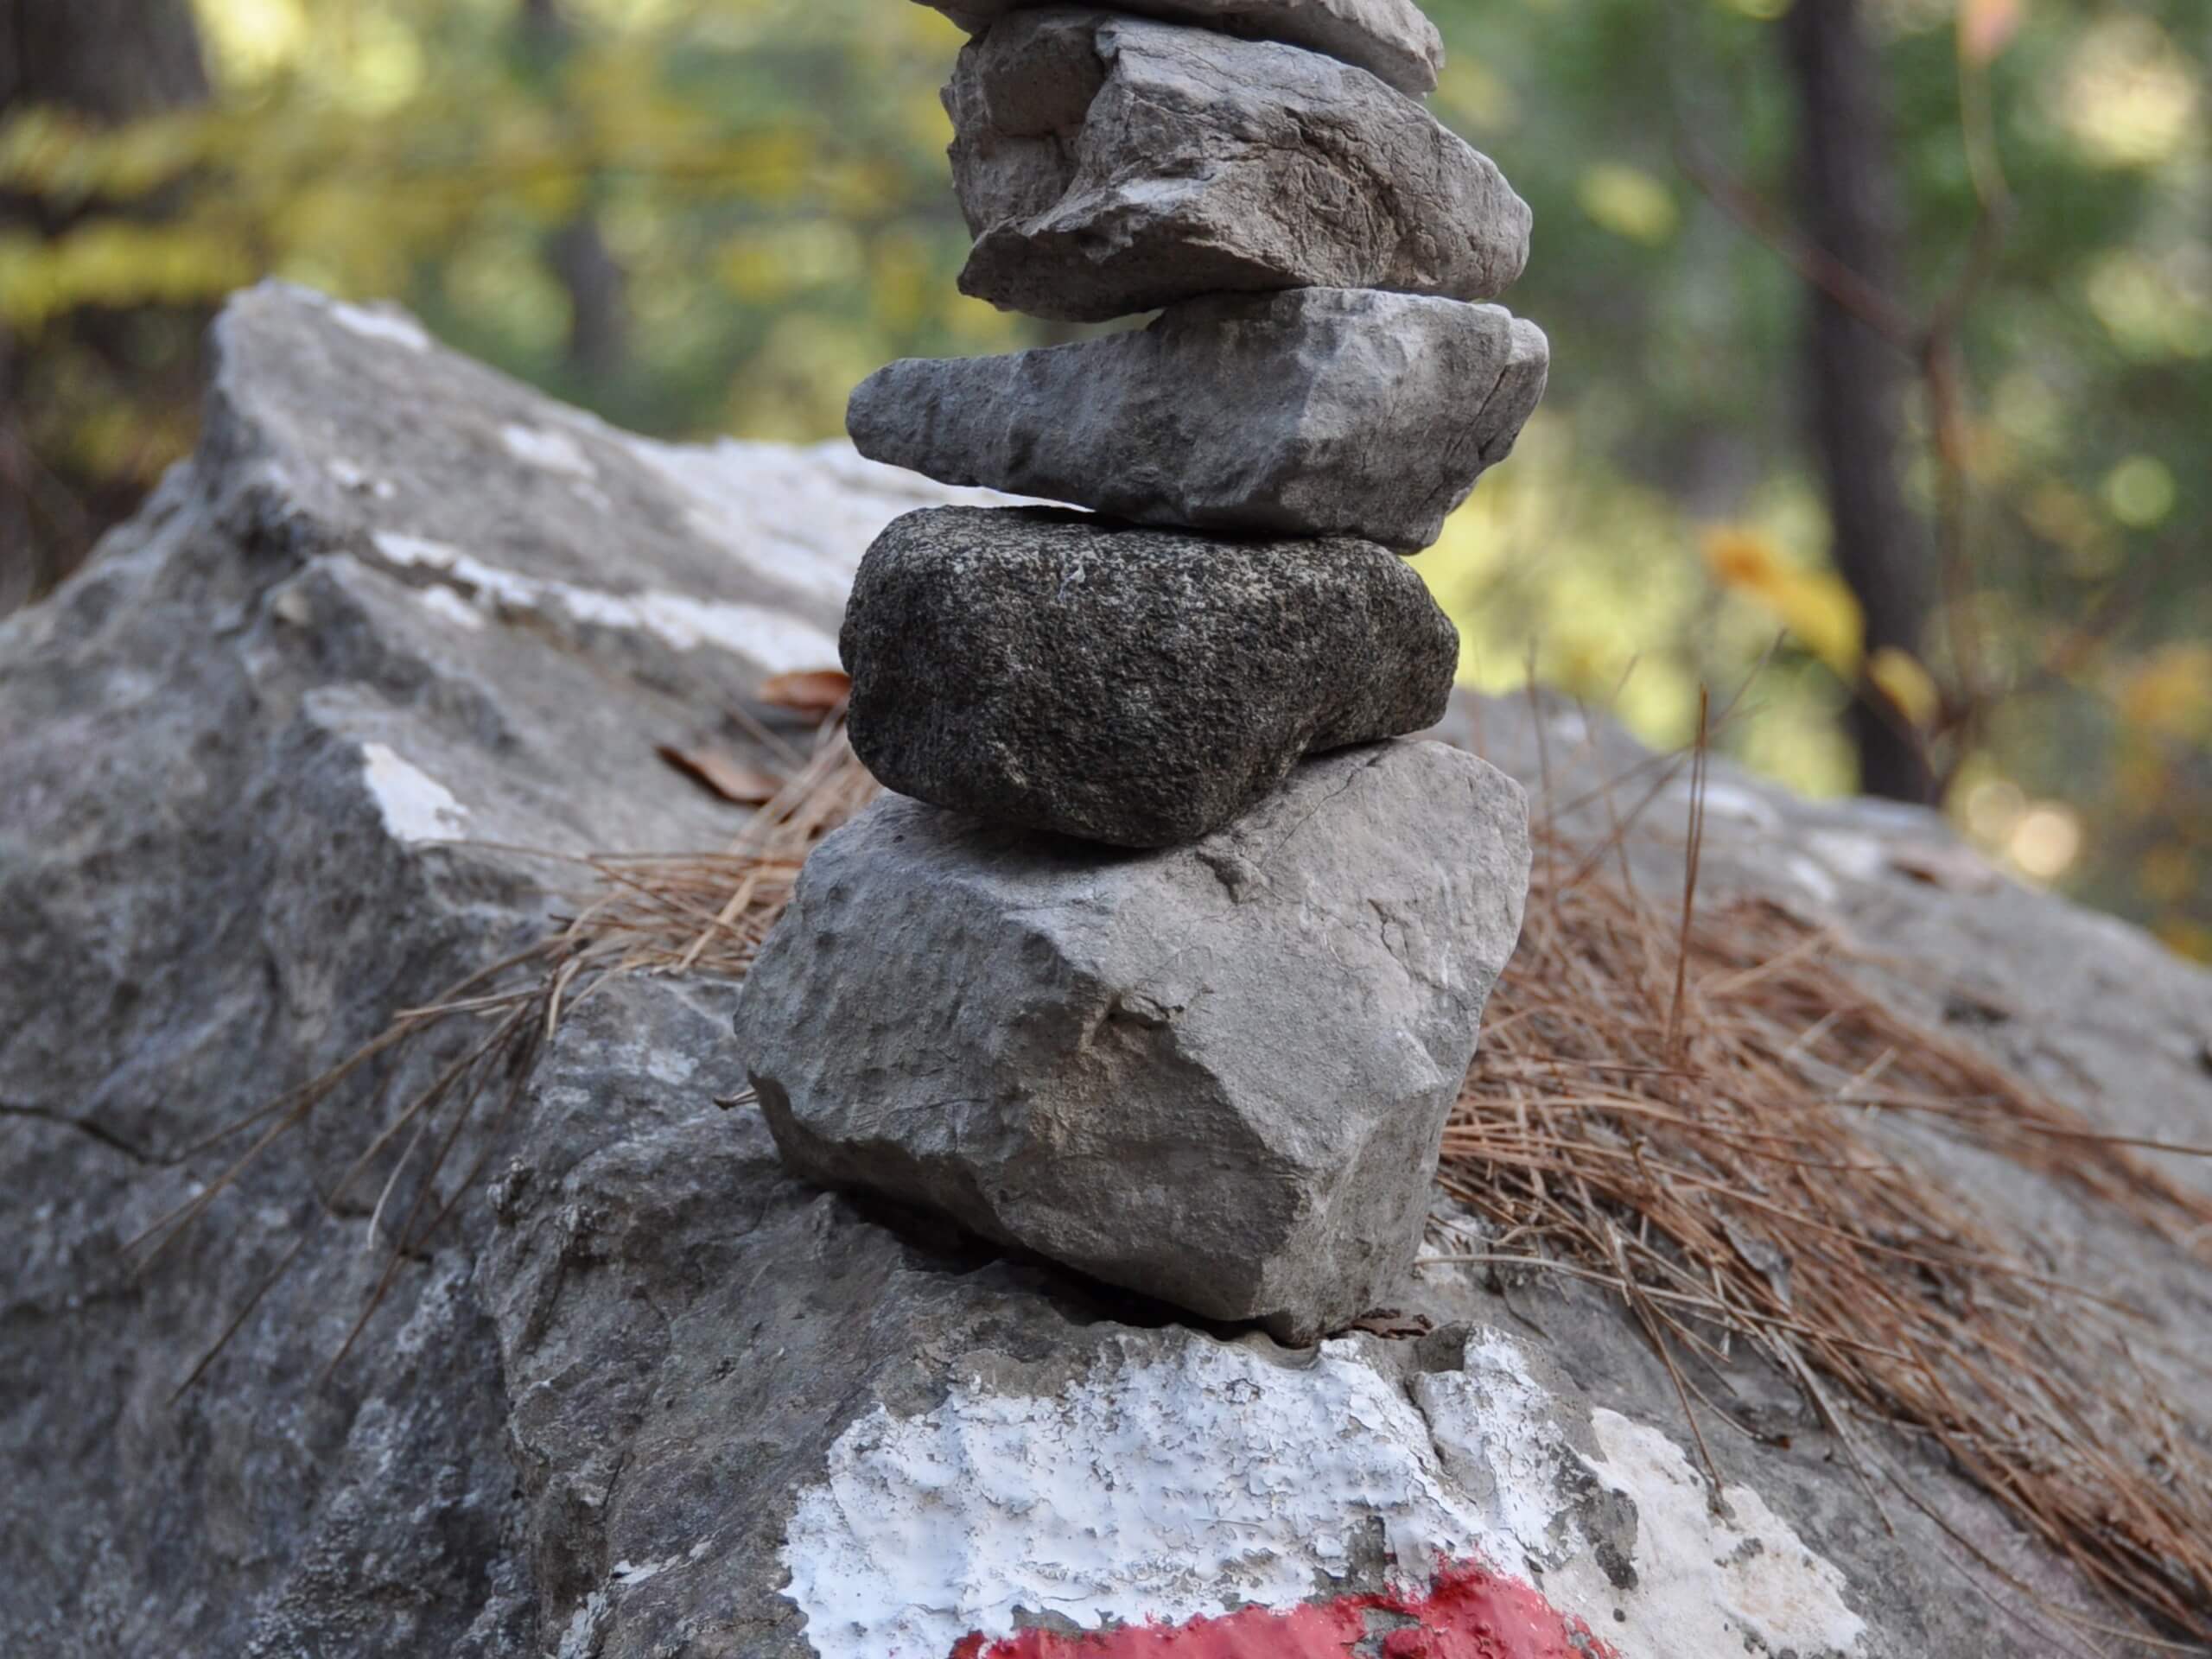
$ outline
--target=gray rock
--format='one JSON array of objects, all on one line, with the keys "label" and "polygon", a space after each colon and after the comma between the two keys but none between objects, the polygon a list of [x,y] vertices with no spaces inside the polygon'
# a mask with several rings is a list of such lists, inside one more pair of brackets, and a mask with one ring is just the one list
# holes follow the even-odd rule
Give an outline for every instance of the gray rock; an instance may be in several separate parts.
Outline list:
[{"label": "gray rock", "polygon": [[[1419,97],[1435,89],[1445,54],[1438,30],[1412,0],[1128,0],[1116,10],[1166,22],[1199,27],[1243,38],[1276,41],[1319,52],[1370,72],[1402,92]],[[1010,12],[1032,8],[1037,0],[925,0],[973,34],[981,34]]]},{"label": "gray rock", "polygon": [[1504,458],[1542,395],[1549,354],[1542,331],[1497,307],[1360,289],[1306,288],[1265,296],[1224,296],[1174,306],[1143,331],[999,357],[899,361],[874,373],[853,393],[847,425],[862,454],[944,480],[1063,500],[1140,523],[1271,535],[1361,537],[1403,551],[1427,547],[1485,469]]},{"label": "gray rock", "polygon": [[[240,1659],[877,1659],[1050,1617],[1084,1627],[1380,1588],[1393,1568],[1372,1546],[1489,1552],[1629,1653],[1738,1652],[1746,1634],[1666,1629],[1738,1573],[1757,1609],[1845,1603],[1866,1624],[1851,1659],[2011,1659],[2079,1648],[2056,1618],[2113,1619],[2080,1577],[1910,1439],[1853,1428],[1942,1518],[1893,1501],[1885,1527],[1848,1472],[1853,1453],[1739,1345],[1727,1382],[1786,1433],[1752,1440],[1703,1420],[1744,1535],[1714,1537],[1672,1378],[1614,1297],[1549,1279],[1497,1291],[1450,1268],[1419,1269],[1407,1310],[1519,1340],[1222,1344],[1062,1271],[810,1188],[786,1173],[760,1116],[711,1103],[741,1086],[727,985],[657,979],[617,984],[581,1006],[531,1070],[509,1126],[456,1207],[454,1227],[401,1272],[347,1363],[318,1380],[381,1269],[365,1193],[326,1216],[317,1197],[452,1049],[419,1054],[332,1101],[251,1168],[171,1255],[134,1278],[117,1246],[222,1169],[236,1141],[184,1160],[181,1149],[340,1057],[387,1020],[574,911],[575,876],[484,842],[582,851],[722,846],[741,819],[652,756],[705,728],[756,765],[773,758],[712,715],[772,667],[826,664],[846,580],[884,521],[949,493],[830,447],[675,448],[628,437],[433,346],[409,318],[265,288],[232,302],[199,454],[60,592],[0,626],[0,1650],[60,1659],[238,1655]],[[2212,1116],[2212,977],[2111,919],[2017,885],[1929,884],[1937,815],[1794,798],[1715,764],[1700,879],[1834,912],[1865,950],[1866,993],[1995,1054],[2118,1135],[2194,1144]],[[2212,1288],[2202,1264],[2010,1164],[1900,1127],[1897,1155],[1949,1160],[1976,1206],[2082,1282],[2121,1283],[2161,1331],[2128,1364],[2173,1365],[2183,1422],[2212,1421]],[[1651,763],[1615,731],[1586,744],[1573,706],[1454,698],[1459,727],[1609,835],[1604,779],[1641,767],[1614,804],[1642,799]],[[1679,891],[1682,800],[1665,796],[1630,832],[1654,894]],[[296,1243],[300,1255],[198,1388],[176,1385]],[[1597,1492],[1586,1465],[1601,1425],[1631,1443]],[[2006,1618],[1960,1575],[1980,1554],[2028,1588],[1988,1583]],[[1793,1619],[1766,1650],[1830,1647]],[[2212,1181],[2205,1160],[2159,1158],[2175,1180]]]},{"label": "gray rock", "polygon": [[1221,543],[1186,532],[1131,529],[1052,509],[952,509],[917,511],[889,525],[863,561],[841,632],[841,655],[852,680],[849,729],[855,752],[882,783],[903,794],[1007,823],[1136,849],[1189,842],[1226,823],[1277,785],[1302,755],[1421,729],[1442,715],[1458,661],[1458,634],[1409,566],[1378,547],[1352,540]]},{"label": "gray rock", "polygon": [[1401,1294],[1419,1242],[1444,1120],[1474,1052],[1481,1007],[1518,938],[1529,863],[1522,789],[1463,750],[1398,741],[1313,760],[1237,823],[1188,848],[1113,861],[893,797],[869,809],[820,847],[740,999],[738,1046],[784,1155],[804,1175],[929,1206],[983,1234],[1215,1319],[1260,1321],[1284,1340],[1312,1340]]},{"label": "gray rock", "polygon": [[1096,321],[1210,294],[1314,286],[1390,289],[1476,301],[1497,296],[1517,278],[1527,259],[1531,214],[1494,165],[1411,100],[1361,71],[1302,48],[1087,10],[1015,12],[965,46],[944,98],[957,133],[950,151],[960,201],[976,240],[960,281],[963,292],[1041,317]]}]

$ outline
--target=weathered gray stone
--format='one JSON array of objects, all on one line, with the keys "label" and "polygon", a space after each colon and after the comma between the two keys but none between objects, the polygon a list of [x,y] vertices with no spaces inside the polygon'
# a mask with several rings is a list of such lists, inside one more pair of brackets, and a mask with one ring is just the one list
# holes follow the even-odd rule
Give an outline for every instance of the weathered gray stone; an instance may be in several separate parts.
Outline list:
[{"label": "weathered gray stone", "polygon": [[1401,1292],[1423,1226],[1443,1122],[1473,1054],[1482,1005],[1517,940],[1529,866],[1522,789],[1463,750],[1396,741],[1313,760],[1237,823],[1188,848],[1116,861],[893,797],[872,807],[819,848],[739,1001],[738,1045],[780,1148],[800,1173],[934,1208],[971,1229],[1211,1319],[1257,1321],[1294,1342],[1334,1330]]},{"label": "weathered gray stone", "polygon": [[963,292],[1041,317],[1099,321],[1206,295],[1317,285],[1397,289],[1474,301],[1497,296],[1519,276],[1527,258],[1531,214],[1494,165],[1411,100],[1361,71],[1302,48],[1089,10],[1016,11],[964,47],[944,98],[957,132],[950,151],[960,201],[976,240],[960,281]]},{"label": "weathered gray stone", "polygon": [[[1118,10],[1167,22],[1199,27],[1243,38],[1280,41],[1322,53],[1369,71],[1402,92],[1418,97],[1434,90],[1445,55],[1439,31],[1412,0],[1125,0]],[[1034,8],[1039,0],[922,0],[944,12],[972,34],[983,32],[1010,12]]]},{"label": "weathered gray stone", "polygon": [[855,751],[881,782],[906,795],[1001,822],[1129,848],[1191,841],[1225,823],[1276,786],[1302,755],[1420,729],[1442,715],[1458,661],[1458,634],[1408,565],[1373,544],[1351,540],[1221,543],[1186,532],[1130,529],[1054,509],[945,509],[917,511],[888,526],[863,561],[841,632],[841,655],[852,680],[849,726]]},{"label": "weathered gray stone", "polygon": [[1497,307],[1361,289],[1306,288],[1264,296],[1225,296],[1177,305],[1141,332],[993,358],[899,360],[874,373],[853,393],[847,425],[862,454],[939,479],[1071,502],[1140,523],[1271,535],[1357,536],[1404,551],[1428,546],[1486,468],[1503,459],[1543,394],[1549,351],[1543,332]]},{"label": "weathered gray stone", "polygon": [[[785,1172],[761,1116],[712,1104],[741,1086],[727,985],[659,978],[619,982],[581,1005],[539,1058],[486,1171],[327,1383],[318,1380],[382,1268],[365,1193],[326,1216],[317,1196],[454,1049],[416,1054],[270,1150],[173,1253],[134,1278],[118,1245],[222,1169],[237,1141],[181,1161],[178,1151],[341,1056],[388,1019],[574,911],[571,870],[444,835],[573,851],[721,847],[741,818],[652,757],[776,666],[826,664],[844,581],[886,519],[950,493],[830,448],[675,448],[632,439],[435,346],[408,318],[264,288],[229,307],[200,450],[60,593],[0,625],[0,1651],[55,1659],[236,1655],[241,1659],[879,1659],[1049,1618],[1081,1627],[1376,1589],[1422,1551],[1488,1553],[1630,1655],[1848,1650],[1852,1659],[2016,1659],[2082,1647],[2057,1619],[2114,1620],[2075,1571],[1962,1482],[1936,1448],[1862,1424],[1843,1442],[1742,1344],[1725,1381],[1760,1439],[1702,1420],[1736,1520],[1710,1516],[1672,1377],[1617,1297],[1599,1287],[1420,1268],[1404,1305],[1480,1340],[1220,1343],[1068,1273],[810,1188]],[[1931,854],[1959,854],[1937,814],[1794,798],[1715,763],[1700,880],[1834,914],[1869,995],[1992,1054],[2119,1135],[2195,1144],[2212,1115],[2212,979],[2133,928],[2014,883],[1929,884]],[[2160,1328],[2128,1365],[2172,1366],[2183,1423],[2212,1421],[2212,1275],[2063,1185],[1899,1122],[1894,1154],[1937,1162],[2047,1270],[2126,1289]],[[1455,701],[1457,725],[1526,783],[1547,773],[1573,833],[1602,838],[1649,784],[1650,757],[1563,702]],[[1682,799],[1667,795],[1630,826],[1648,893],[1680,892]],[[198,1388],[175,1387],[295,1243],[302,1254]],[[1870,1451],[1935,1511],[1892,1501],[1884,1526],[1848,1469]],[[1976,1556],[2000,1565],[2005,1618],[1961,1574]],[[2206,1160],[2148,1154],[2177,1181],[2212,1182]]]}]

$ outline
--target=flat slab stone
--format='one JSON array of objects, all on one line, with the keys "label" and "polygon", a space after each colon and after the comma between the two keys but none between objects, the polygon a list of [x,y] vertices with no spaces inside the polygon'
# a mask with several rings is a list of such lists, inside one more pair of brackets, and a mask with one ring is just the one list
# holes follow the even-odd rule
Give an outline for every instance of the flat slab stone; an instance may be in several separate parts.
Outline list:
[{"label": "flat slab stone", "polygon": [[852,679],[849,732],[858,756],[888,788],[937,804],[1006,823],[1125,847],[1160,847],[1193,840],[1236,817],[1281,782],[1302,755],[1424,729],[1442,716],[1458,662],[1458,634],[1411,567],[1376,545],[1348,538],[1224,543],[1186,532],[1133,528],[1050,509],[929,509],[890,524],[864,557],[840,635],[841,657]]},{"label": "flat slab stone", "polygon": [[1549,348],[1541,330],[1497,307],[1363,289],[1313,288],[1194,301],[1168,309],[1147,328],[1080,343],[995,357],[897,361],[868,378],[852,396],[847,425],[862,454],[947,481],[1063,500],[1141,523],[1274,535],[1353,535],[1410,551],[1428,546],[1486,468],[1504,458],[1545,390]]},{"label": "flat slab stone", "polygon": [[[1196,26],[1240,37],[1281,41],[1322,53],[1368,71],[1402,92],[1418,98],[1434,90],[1445,57],[1440,32],[1412,0],[1128,0],[1116,10],[1166,22]],[[980,34],[1011,12],[1035,8],[1038,0],[925,0],[973,34]]]},{"label": "flat slab stone", "polygon": [[1444,1121],[1473,1055],[1483,1003],[1518,938],[1530,859],[1522,789],[1487,764],[1445,744],[1396,741],[1310,761],[1249,815],[1192,846],[1120,859],[891,797],[823,842],[804,869],[794,900],[746,982],[735,1020],[740,1050],[785,1160],[804,1177],[936,1209],[971,1230],[1214,1319],[1257,1321],[1290,1342],[1337,1330],[1399,1291],[1418,1247]]},{"label": "flat slab stone", "polygon": [[1363,71],[1300,48],[1092,10],[1015,11],[964,47],[944,99],[957,133],[950,151],[957,189],[976,243],[960,280],[963,292],[1041,317],[1096,321],[1211,294],[1313,286],[1389,289],[1477,301],[1503,293],[1526,265],[1531,214],[1494,164],[1407,98]]}]

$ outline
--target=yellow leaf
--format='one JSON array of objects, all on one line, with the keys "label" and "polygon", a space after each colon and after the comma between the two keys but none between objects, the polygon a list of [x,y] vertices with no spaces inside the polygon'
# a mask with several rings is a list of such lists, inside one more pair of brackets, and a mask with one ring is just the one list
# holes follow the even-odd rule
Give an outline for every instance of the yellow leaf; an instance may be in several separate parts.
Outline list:
[{"label": "yellow leaf", "polygon": [[1959,40],[1961,54],[1970,62],[1986,64],[1993,60],[2016,35],[2024,21],[2025,0],[1961,0],[1959,13]]},{"label": "yellow leaf", "polygon": [[2124,671],[2115,694],[2122,716],[2133,725],[2162,735],[2189,741],[2212,740],[2212,645],[2190,643],[2166,645]]},{"label": "yellow leaf", "polygon": [[1673,236],[1680,216],[1672,194],[1660,179],[1636,167],[1608,162],[1586,168],[1578,186],[1578,199],[1586,214],[1600,227],[1624,238],[1649,245],[1664,243]]},{"label": "yellow leaf", "polygon": [[1912,654],[1895,645],[1884,645],[1872,653],[1866,664],[1866,676],[1918,731],[1931,729],[1941,709],[1942,696],[1933,676]]},{"label": "yellow leaf", "polygon": [[1802,645],[1840,677],[1854,682],[1859,675],[1864,651],[1864,611],[1847,584],[1831,572],[1803,570],[1788,563],[1774,543],[1760,531],[1739,526],[1713,526],[1706,531],[1701,542],[1707,565],[1718,582],[1772,612]]}]

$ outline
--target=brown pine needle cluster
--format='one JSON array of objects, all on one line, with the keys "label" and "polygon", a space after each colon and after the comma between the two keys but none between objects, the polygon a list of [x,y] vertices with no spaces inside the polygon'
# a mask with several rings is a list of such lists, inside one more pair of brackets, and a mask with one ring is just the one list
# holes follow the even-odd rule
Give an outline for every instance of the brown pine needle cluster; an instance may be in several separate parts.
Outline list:
[{"label": "brown pine needle cluster", "polygon": [[[1594,1281],[1620,1297],[1668,1365],[1710,1471],[1703,1420],[1736,1422],[1726,1399],[1734,1347],[1748,1344],[1777,1366],[1838,1442],[1878,1509],[1891,1489],[1950,1530],[1873,1446],[1867,1427],[1883,1424],[1922,1440],[2082,1571],[2119,1609],[2142,1615],[2179,1641],[2131,1639],[2153,1649],[2212,1642],[2212,1458],[2206,1426],[2184,1423],[2135,1356],[2157,1349],[2160,1333],[2133,1309],[2063,1281],[2020,1236],[1983,1217],[1895,1125],[1931,1127],[2140,1225],[2148,1248],[2192,1249],[2212,1234],[2212,1204],[2160,1175],[2133,1142],[2104,1135],[1954,1038],[1900,1018],[1851,977],[1847,941],[1774,905],[1750,899],[1700,905],[1695,883],[1699,789],[1694,787],[1689,882],[1662,907],[1639,893],[1617,847],[1579,847],[1543,823],[1522,943],[1491,1000],[1480,1055],[1446,1135],[1440,1178],[1485,1235],[1453,1259]],[[474,1022],[486,1034],[386,1123],[324,1205],[380,1170],[387,1201],[410,1165],[415,1201],[383,1222],[391,1261],[347,1342],[480,1174],[538,1047],[596,988],[634,973],[743,977],[783,909],[810,849],[877,792],[831,718],[805,762],[721,854],[586,859],[597,893],[573,919],[535,949],[489,967],[429,1006],[402,1012],[383,1036],[327,1074],[215,1138],[261,1129],[245,1154],[138,1243],[155,1249],[202,1215],[250,1160],[375,1060],[448,1020]],[[470,1122],[480,1151],[464,1170],[446,1166]],[[268,1290],[265,1283],[224,1332],[209,1361]],[[2089,1633],[2130,1635],[2050,1610]]]},{"label": "brown pine needle cluster", "polygon": [[2202,1425],[2183,1425],[2137,1356],[2161,1345],[2158,1328],[2122,1302],[2094,1294],[2036,1256],[2027,1239],[1990,1221],[1913,1144],[1930,1127],[2139,1224],[2148,1248],[2188,1249],[2208,1236],[2212,1203],[2162,1176],[2135,1147],[2025,1086],[1977,1050],[1895,1014],[1849,976],[1846,940],[1771,903],[1751,898],[1663,912],[1639,893],[1624,861],[1597,860],[1543,827],[1522,939],[1485,1015],[1482,1050],[1445,1135],[1440,1184],[1484,1224],[1482,1245],[1456,1259],[1565,1274],[1607,1287],[1625,1304],[1668,1364],[1691,1420],[1732,1418],[1726,1395],[1732,1346],[1748,1342],[1782,1370],[1873,1493],[1880,1471],[1860,1423],[1877,1421],[1922,1438],[2121,1605],[2194,1643],[2212,1642],[2212,1452]]}]

